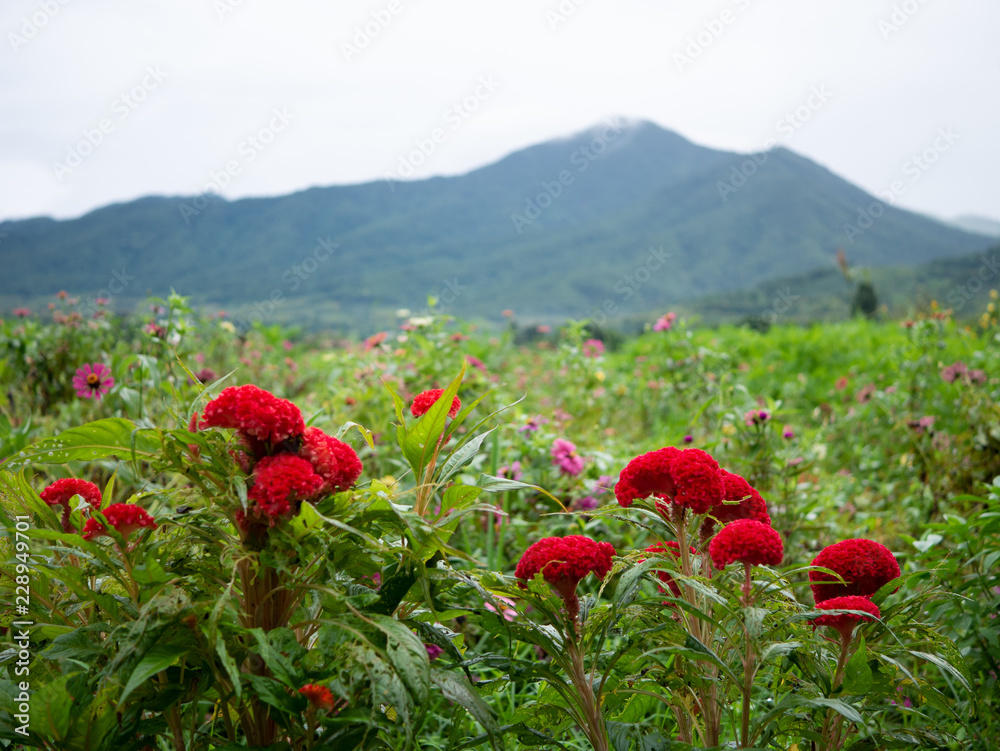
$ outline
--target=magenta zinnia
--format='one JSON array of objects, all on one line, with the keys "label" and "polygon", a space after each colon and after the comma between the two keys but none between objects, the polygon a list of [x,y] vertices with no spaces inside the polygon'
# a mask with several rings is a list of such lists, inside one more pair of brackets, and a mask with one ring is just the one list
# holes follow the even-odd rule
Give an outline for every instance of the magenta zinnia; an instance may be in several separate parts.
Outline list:
[{"label": "magenta zinnia", "polygon": [[577,452],[577,447],[570,441],[557,437],[554,441],[550,451],[552,458],[552,462],[559,467],[562,474],[575,475],[579,474],[583,469],[585,464],[584,460]]},{"label": "magenta zinnia", "polygon": [[731,563],[738,562],[750,565],[779,565],[783,557],[783,543],[778,532],[771,527],[758,521],[749,519],[740,519],[727,524],[712,540],[709,546],[709,552],[715,567],[721,569]]},{"label": "magenta zinnia", "polygon": [[88,363],[77,370],[72,380],[73,387],[76,391],[77,397],[99,399],[108,393],[114,385],[114,381],[110,368],[102,363]]}]

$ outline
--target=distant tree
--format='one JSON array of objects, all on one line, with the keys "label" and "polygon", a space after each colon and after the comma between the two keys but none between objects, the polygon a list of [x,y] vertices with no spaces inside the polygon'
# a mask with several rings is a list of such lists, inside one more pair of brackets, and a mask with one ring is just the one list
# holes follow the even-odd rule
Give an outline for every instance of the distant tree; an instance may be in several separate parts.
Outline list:
[{"label": "distant tree", "polygon": [[868,281],[863,281],[858,284],[851,306],[851,311],[852,317],[860,313],[870,319],[874,319],[878,306],[878,299],[873,285]]}]

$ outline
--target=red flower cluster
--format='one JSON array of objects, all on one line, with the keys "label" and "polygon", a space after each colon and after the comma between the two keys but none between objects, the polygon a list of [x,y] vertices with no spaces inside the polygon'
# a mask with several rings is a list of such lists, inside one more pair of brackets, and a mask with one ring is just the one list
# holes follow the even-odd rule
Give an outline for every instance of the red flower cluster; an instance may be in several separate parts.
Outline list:
[{"label": "red flower cluster", "polygon": [[515,576],[527,582],[540,572],[545,579],[561,596],[571,617],[575,617],[578,610],[578,602],[575,592],[579,581],[592,572],[602,580],[610,571],[615,550],[611,543],[597,542],[585,536],[573,535],[562,538],[556,537],[543,538],[529,547],[522,556],[515,570]]},{"label": "red flower cluster", "polygon": [[299,693],[309,700],[310,704],[313,709],[323,709],[327,711],[333,711],[335,699],[328,687],[312,684],[307,684],[298,690]]},{"label": "red flower cluster", "polygon": [[318,428],[310,427],[305,430],[299,456],[311,462],[317,474],[325,481],[320,494],[339,492],[351,487],[361,474],[363,467],[355,452],[350,446],[334,437],[328,435]]},{"label": "red flower cluster", "polygon": [[68,512],[70,499],[75,495],[79,495],[93,507],[99,509],[102,499],[102,495],[98,486],[91,482],[74,478],[65,478],[56,481],[49,485],[40,494],[40,498],[51,506],[60,505],[64,506]]},{"label": "red flower cluster", "polygon": [[709,552],[715,566],[722,570],[728,563],[739,562],[751,565],[779,565],[783,557],[783,543],[778,532],[768,525],[752,519],[739,519],[728,524],[713,538],[709,546]]},{"label": "red flower cluster", "polygon": [[302,434],[305,430],[304,420],[298,408],[290,401],[276,397],[272,394],[251,384],[225,388],[219,396],[206,405],[200,427],[216,427],[236,429],[249,436],[273,445]]},{"label": "red flower cluster", "polygon": [[[669,552],[675,557],[680,557],[680,546],[678,542],[674,541],[669,541],[665,542],[659,542],[645,548],[645,552],[657,554],[665,554]],[[663,582],[675,597],[681,597],[680,589],[669,572],[660,570],[655,572],[662,583]],[[697,554],[695,547],[689,547],[691,555]],[[664,587],[660,587],[660,592],[665,592]]]},{"label": "red flower cluster", "polygon": [[[814,629],[819,626],[829,626],[840,632],[842,639],[848,642],[852,636],[855,626],[860,622],[870,622],[872,618],[850,613],[841,613],[820,616],[812,619]],[[834,597],[816,604],[816,609],[829,610],[856,610],[866,612],[877,618],[881,616],[879,608],[866,597],[862,596],[852,595]]]},{"label": "red flower cluster", "polygon": [[[253,385],[226,388],[206,406],[200,426],[229,428],[238,430],[238,448],[231,452],[242,469],[252,475],[253,483],[247,497],[256,503],[253,511],[259,516],[269,517],[272,527],[278,518],[296,513],[301,502],[348,489],[356,482],[364,467],[350,446],[314,427],[306,428],[300,411],[292,402],[279,398]],[[243,531],[248,527],[245,513],[238,525]]]},{"label": "red flower cluster", "polygon": [[771,522],[766,503],[761,495],[742,476],[720,469],[724,484],[724,495],[720,502],[712,506],[710,513],[719,521],[724,524],[740,519],[752,519],[770,526]]},{"label": "red flower cluster", "polygon": [[291,504],[295,501],[309,500],[319,495],[325,483],[324,479],[314,471],[313,465],[307,460],[293,454],[284,453],[262,458],[253,469],[254,485],[248,490],[248,498],[256,502],[259,511],[269,517],[273,518],[285,515],[292,511]]},{"label": "red flower cluster", "polygon": [[[444,392],[444,389],[431,389],[420,393],[414,399],[410,409],[411,413],[414,417],[419,417],[425,414],[431,407],[435,403],[440,399]],[[452,404],[448,412],[448,416],[453,418],[457,415],[461,408],[461,401],[457,396],[453,398]]]},{"label": "red flower cluster", "polygon": [[70,521],[70,501],[73,496],[79,495],[94,508],[99,509],[102,501],[102,495],[98,486],[91,482],[74,478],[66,478],[55,481],[45,488],[38,496],[50,506],[63,506],[61,521],[64,532],[76,532]]},{"label": "red flower cluster", "polygon": [[812,566],[820,566],[830,569],[840,575],[846,583],[842,584],[834,577],[821,571],[810,571],[809,576],[814,599],[817,604],[837,597],[848,596],[870,597],[884,585],[900,576],[900,567],[889,549],[879,543],[865,539],[848,539],[823,549],[812,562]]},{"label": "red flower cluster", "polygon": [[668,501],[681,508],[689,508],[696,514],[704,513],[722,500],[725,488],[718,464],[710,455],[699,449],[681,449],[667,447],[635,457],[623,470],[615,487],[616,498],[622,507],[628,507],[637,499],[653,496],[663,501]]},{"label": "red flower cluster", "polygon": [[[127,539],[133,531],[143,528],[156,529],[157,525],[151,515],[142,508],[133,504],[120,503],[110,505],[102,512],[106,519],[117,532]],[[107,527],[95,518],[89,518],[84,525],[83,539],[90,540],[108,534]]]}]

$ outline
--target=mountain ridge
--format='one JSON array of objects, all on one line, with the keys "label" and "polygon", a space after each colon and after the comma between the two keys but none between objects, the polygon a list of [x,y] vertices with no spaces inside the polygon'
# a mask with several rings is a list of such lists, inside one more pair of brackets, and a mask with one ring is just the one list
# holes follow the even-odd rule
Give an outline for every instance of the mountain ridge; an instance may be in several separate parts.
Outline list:
[{"label": "mountain ridge", "polygon": [[[127,296],[146,290],[161,295],[173,288],[199,302],[227,307],[283,295],[287,302],[312,296],[331,308],[330,324],[363,319],[400,307],[419,308],[426,296],[451,286],[462,290],[449,305],[454,314],[488,316],[511,306],[528,315],[584,317],[611,298],[626,308],[647,309],[828,266],[838,247],[846,247],[854,263],[866,266],[910,265],[986,248],[992,240],[889,205],[870,227],[852,238],[843,231],[874,198],[825,167],[782,147],[754,156],[705,148],[647,121],[611,121],[571,136],[527,147],[463,175],[309,188],[282,196],[241,198],[231,202],[216,196],[151,196],[102,207],[70,221],[39,217],[0,223],[5,236],[0,252],[10,272],[0,279],[0,298],[11,299],[69,289],[84,295],[103,289],[112,269],[130,268],[135,280]],[[661,248],[670,260],[625,301],[613,285],[641,266],[650,248]],[[320,238],[338,247],[292,289],[281,281],[288,270],[308,259]]]}]

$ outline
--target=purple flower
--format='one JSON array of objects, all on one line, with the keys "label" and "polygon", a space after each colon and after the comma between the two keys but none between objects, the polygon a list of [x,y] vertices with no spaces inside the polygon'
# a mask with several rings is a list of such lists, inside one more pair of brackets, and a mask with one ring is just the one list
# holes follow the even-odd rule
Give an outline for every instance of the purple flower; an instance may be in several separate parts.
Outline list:
[{"label": "purple flower", "polygon": [[693,442],[694,440],[694,436],[689,434],[684,436],[683,441],[685,444],[689,444]]},{"label": "purple flower", "polygon": [[594,485],[594,492],[599,495],[612,491],[617,481],[616,477],[612,476],[600,475]]},{"label": "purple flower", "polygon": [[424,645],[426,649],[428,656],[429,660],[432,661],[436,660],[443,652],[443,648],[435,644],[425,643]]},{"label": "purple flower", "polygon": [[529,419],[525,425],[519,428],[519,432],[534,432],[538,430],[541,425],[549,421],[545,418],[540,416],[536,416]]},{"label": "purple flower", "polygon": [[589,496],[576,499],[573,503],[573,508],[578,511],[591,511],[597,508],[601,504],[596,497]]},{"label": "purple flower", "polygon": [[560,469],[563,474],[576,475],[582,471],[584,466],[584,459],[577,454],[577,447],[571,442],[561,438],[556,438],[550,451],[554,462]]},{"label": "purple flower", "polygon": [[790,440],[795,436],[794,432],[790,427],[786,427],[782,434],[783,438]]},{"label": "purple flower", "polygon": [[92,364],[86,364],[77,370],[72,381],[72,385],[76,389],[77,397],[99,399],[108,393],[115,384],[109,367],[101,363]]},{"label": "purple flower", "polygon": [[516,481],[520,480],[522,476],[521,465],[520,461],[514,461],[509,466],[505,465],[498,468],[498,476]]},{"label": "purple flower", "polygon": [[763,409],[751,409],[744,414],[744,420],[746,425],[751,427],[765,424],[770,418],[769,413]]},{"label": "purple flower", "polygon": [[584,356],[594,358],[604,355],[605,347],[602,341],[597,339],[588,339],[583,344],[581,349]]}]

